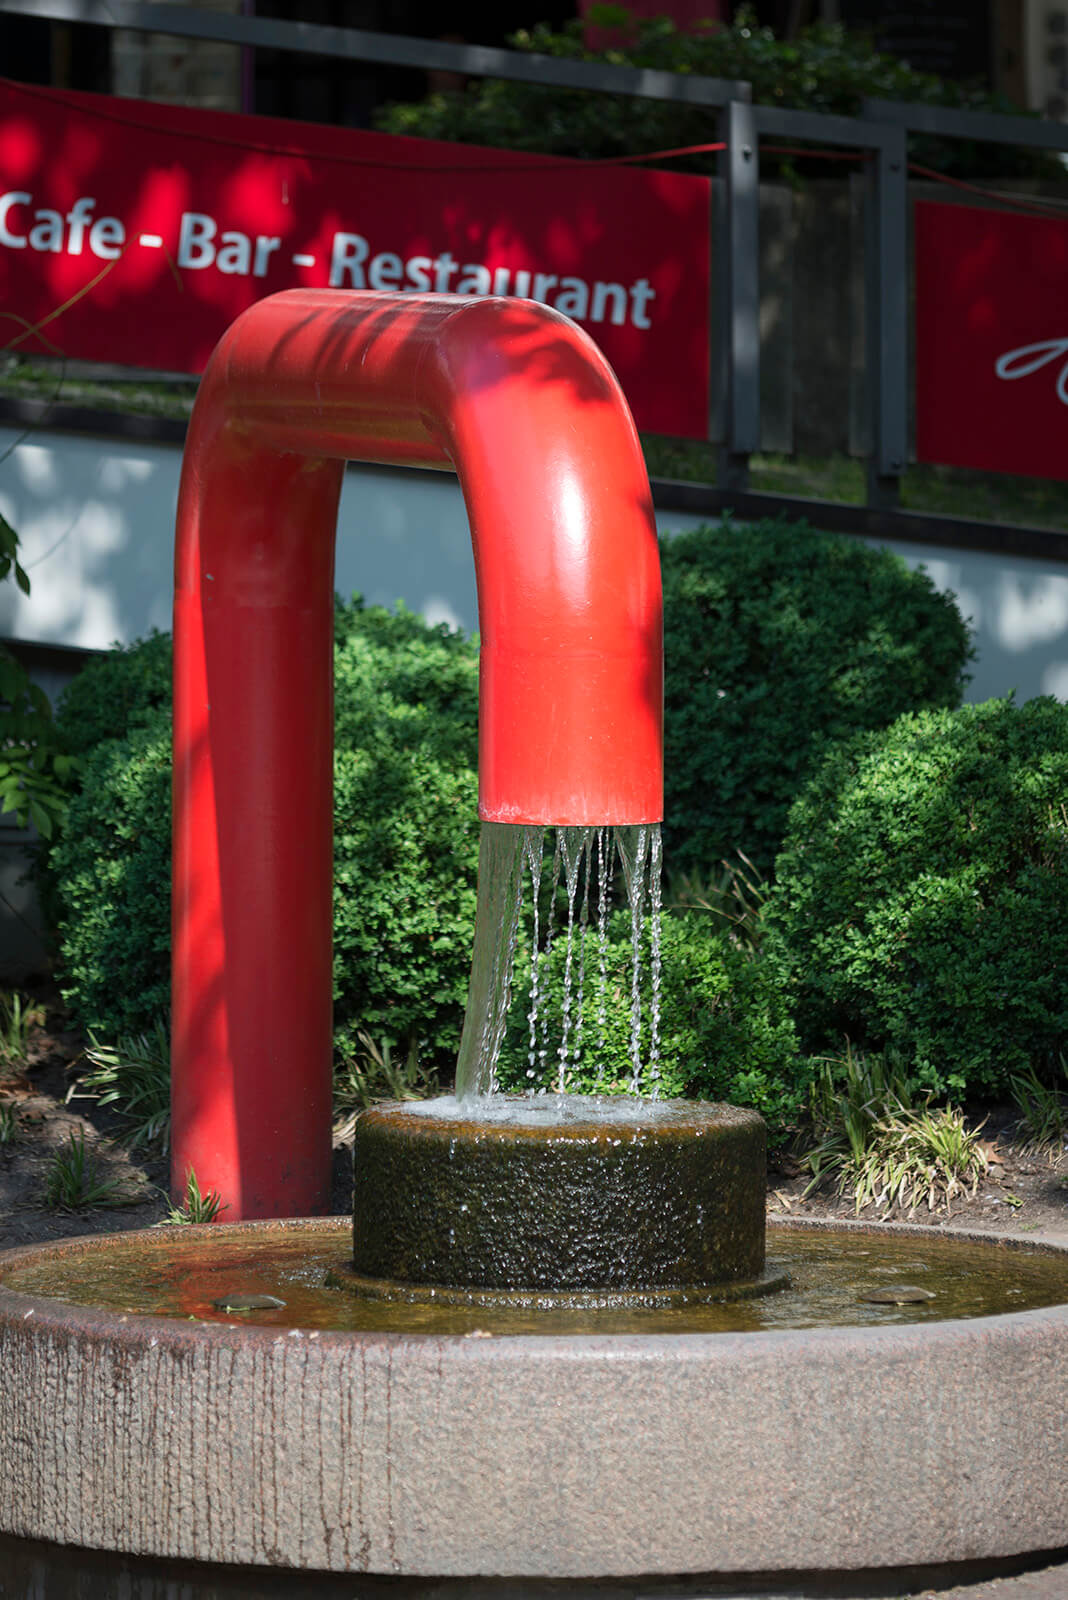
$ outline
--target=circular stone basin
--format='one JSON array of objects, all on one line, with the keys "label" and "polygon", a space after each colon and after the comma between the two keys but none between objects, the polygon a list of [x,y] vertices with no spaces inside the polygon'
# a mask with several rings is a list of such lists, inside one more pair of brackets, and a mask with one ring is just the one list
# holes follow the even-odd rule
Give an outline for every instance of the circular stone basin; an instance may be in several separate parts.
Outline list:
[{"label": "circular stone basin", "polygon": [[776,1281],[765,1275],[765,1129],[757,1112],[724,1105],[611,1097],[545,1095],[395,1103],[372,1108],[357,1118],[354,1142],[354,1251],[347,1287],[377,1297],[450,1296],[485,1305],[559,1296],[568,1301],[667,1303],[733,1287],[735,1293],[765,1292]]},{"label": "circular stone basin", "polygon": [[[999,1558],[1068,1546],[1068,1456],[1063,1447],[1063,1407],[1068,1365],[1068,1252],[1020,1241],[955,1239],[930,1228],[771,1227],[770,1259],[785,1259],[796,1286],[779,1295],[687,1310],[541,1314],[517,1337],[514,1313],[379,1305],[321,1287],[326,1269],[349,1256],[349,1222],[342,1220],[154,1230],[14,1251],[0,1257],[0,1446],[5,1473],[0,1532],[98,1549],[306,1571],[564,1578],[849,1569]],[[865,1298],[878,1285],[926,1288],[933,1300]],[[273,1297],[286,1305],[234,1313],[220,1309],[242,1296]]]}]

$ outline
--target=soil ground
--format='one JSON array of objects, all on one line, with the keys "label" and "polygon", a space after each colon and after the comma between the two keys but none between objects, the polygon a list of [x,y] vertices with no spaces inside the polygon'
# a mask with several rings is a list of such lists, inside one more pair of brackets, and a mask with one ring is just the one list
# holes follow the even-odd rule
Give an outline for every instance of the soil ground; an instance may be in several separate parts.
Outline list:
[{"label": "soil ground", "polygon": [[[84,1039],[70,1024],[54,988],[44,984],[34,998],[44,1007],[44,1022],[31,1030],[24,1059],[12,1062],[0,1055],[0,1116],[7,1107],[14,1119],[14,1137],[0,1143],[0,1250],[76,1235],[150,1227],[162,1221],[168,1212],[166,1159],[158,1151],[130,1150],[122,1143],[123,1123],[112,1111],[76,1094],[79,1074],[85,1068]],[[987,1175],[974,1195],[954,1200],[952,1210],[917,1213],[899,1218],[958,1229],[1031,1235],[1068,1244],[1068,1148],[1037,1150],[1018,1137],[1011,1110],[988,1112],[983,1131],[989,1164]],[[901,1591],[917,1600],[1068,1600],[1068,1551],[1048,1553],[1045,1566],[1020,1574],[954,1584],[952,1576]],[[48,1169],[73,1135],[82,1138],[97,1180],[111,1188],[108,1204],[81,1211],[54,1210],[45,1203]],[[768,1212],[774,1215],[852,1217],[854,1205],[828,1192],[805,1196],[809,1174],[785,1154],[773,1160],[769,1174]],[[350,1209],[349,1151],[342,1145],[335,1152],[333,1210],[340,1215]],[[805,1590],[787,1586],[783,1596],[804,1596]]]}]

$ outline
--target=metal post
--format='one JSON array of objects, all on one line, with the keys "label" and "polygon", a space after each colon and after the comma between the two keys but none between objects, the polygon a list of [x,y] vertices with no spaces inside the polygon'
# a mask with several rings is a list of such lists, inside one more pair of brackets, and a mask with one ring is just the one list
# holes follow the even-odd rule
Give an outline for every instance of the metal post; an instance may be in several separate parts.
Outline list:
[{"label": "metal post", "polygon": [[720,115],[721,136],[727,147],[719,158],[724,187],[720,251],[721,378],[724,389],[724,443],[719,456],[719,483],[722,488],[744,490],[748,485],[748,456],[760,447],[759,258],[759,156],[753,105],[732,100]]},{"label": "metal post", "polygon": [[908,280],[907,154],[905,127],[887,127],[869,165],[865,233],[865,301],[866,365],[870,435],[869,439],[867,504],[892,510],[900,500],[900,478],[907,462]]}]

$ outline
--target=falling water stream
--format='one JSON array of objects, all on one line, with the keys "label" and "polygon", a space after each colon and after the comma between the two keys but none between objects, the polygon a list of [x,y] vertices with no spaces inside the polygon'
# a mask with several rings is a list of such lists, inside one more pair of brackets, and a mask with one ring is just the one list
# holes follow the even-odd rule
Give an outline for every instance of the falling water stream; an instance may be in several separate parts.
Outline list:
[{"label": "falling water stream", "polygon": [[[570,1071],[596,1026],[597,1047],[603,1059],[607,1031],[608,927],[617,860],[631,919],[630,1030],[630,1092],[637,1095],[645,1086],[655,1097],[659,1072],[661,849],[659,824],[613,827],[570,826],[554,828],[484,822],[481,833],[477,909],[470,989],[457,1067],[456,1095],[465,1100],[497,1092],[497,1062],[508,1024],[526,904],[531,959],[522,984],[529,994],[527,1072],[529,1090],[544,1092],[551,1039],[557,1039],[554,1085],[557,1094],[568,1091]],[[563,942],[560,1014],[551,1014],[545,980],[554,945]],[[542,869],[552,843],[551,873]],[[591,906],[596,906],[596,927],[590,928]],[[643,1063],[643,1037],[650,1041]],[[651,976],[646,998],[645,968]]]}]

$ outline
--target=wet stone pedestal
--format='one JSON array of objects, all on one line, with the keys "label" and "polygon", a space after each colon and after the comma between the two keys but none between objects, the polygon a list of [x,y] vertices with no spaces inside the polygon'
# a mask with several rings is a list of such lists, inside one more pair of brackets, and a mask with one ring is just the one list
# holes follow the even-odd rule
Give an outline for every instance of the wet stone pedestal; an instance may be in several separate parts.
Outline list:
[{"label": "wet stone pedestal", "polygon": [[338,1284],[374,1298],[456,1300],[465,1304],[666,1305],[766,1291],[782,1277],[765,1272],[765,1131],[757,1113],[725,1105],[603,1097],[542,1095],[389,1104],[368,1110],[357,1120],[354,1153],[354,1247],[352,1271],[337,1275]]}]

